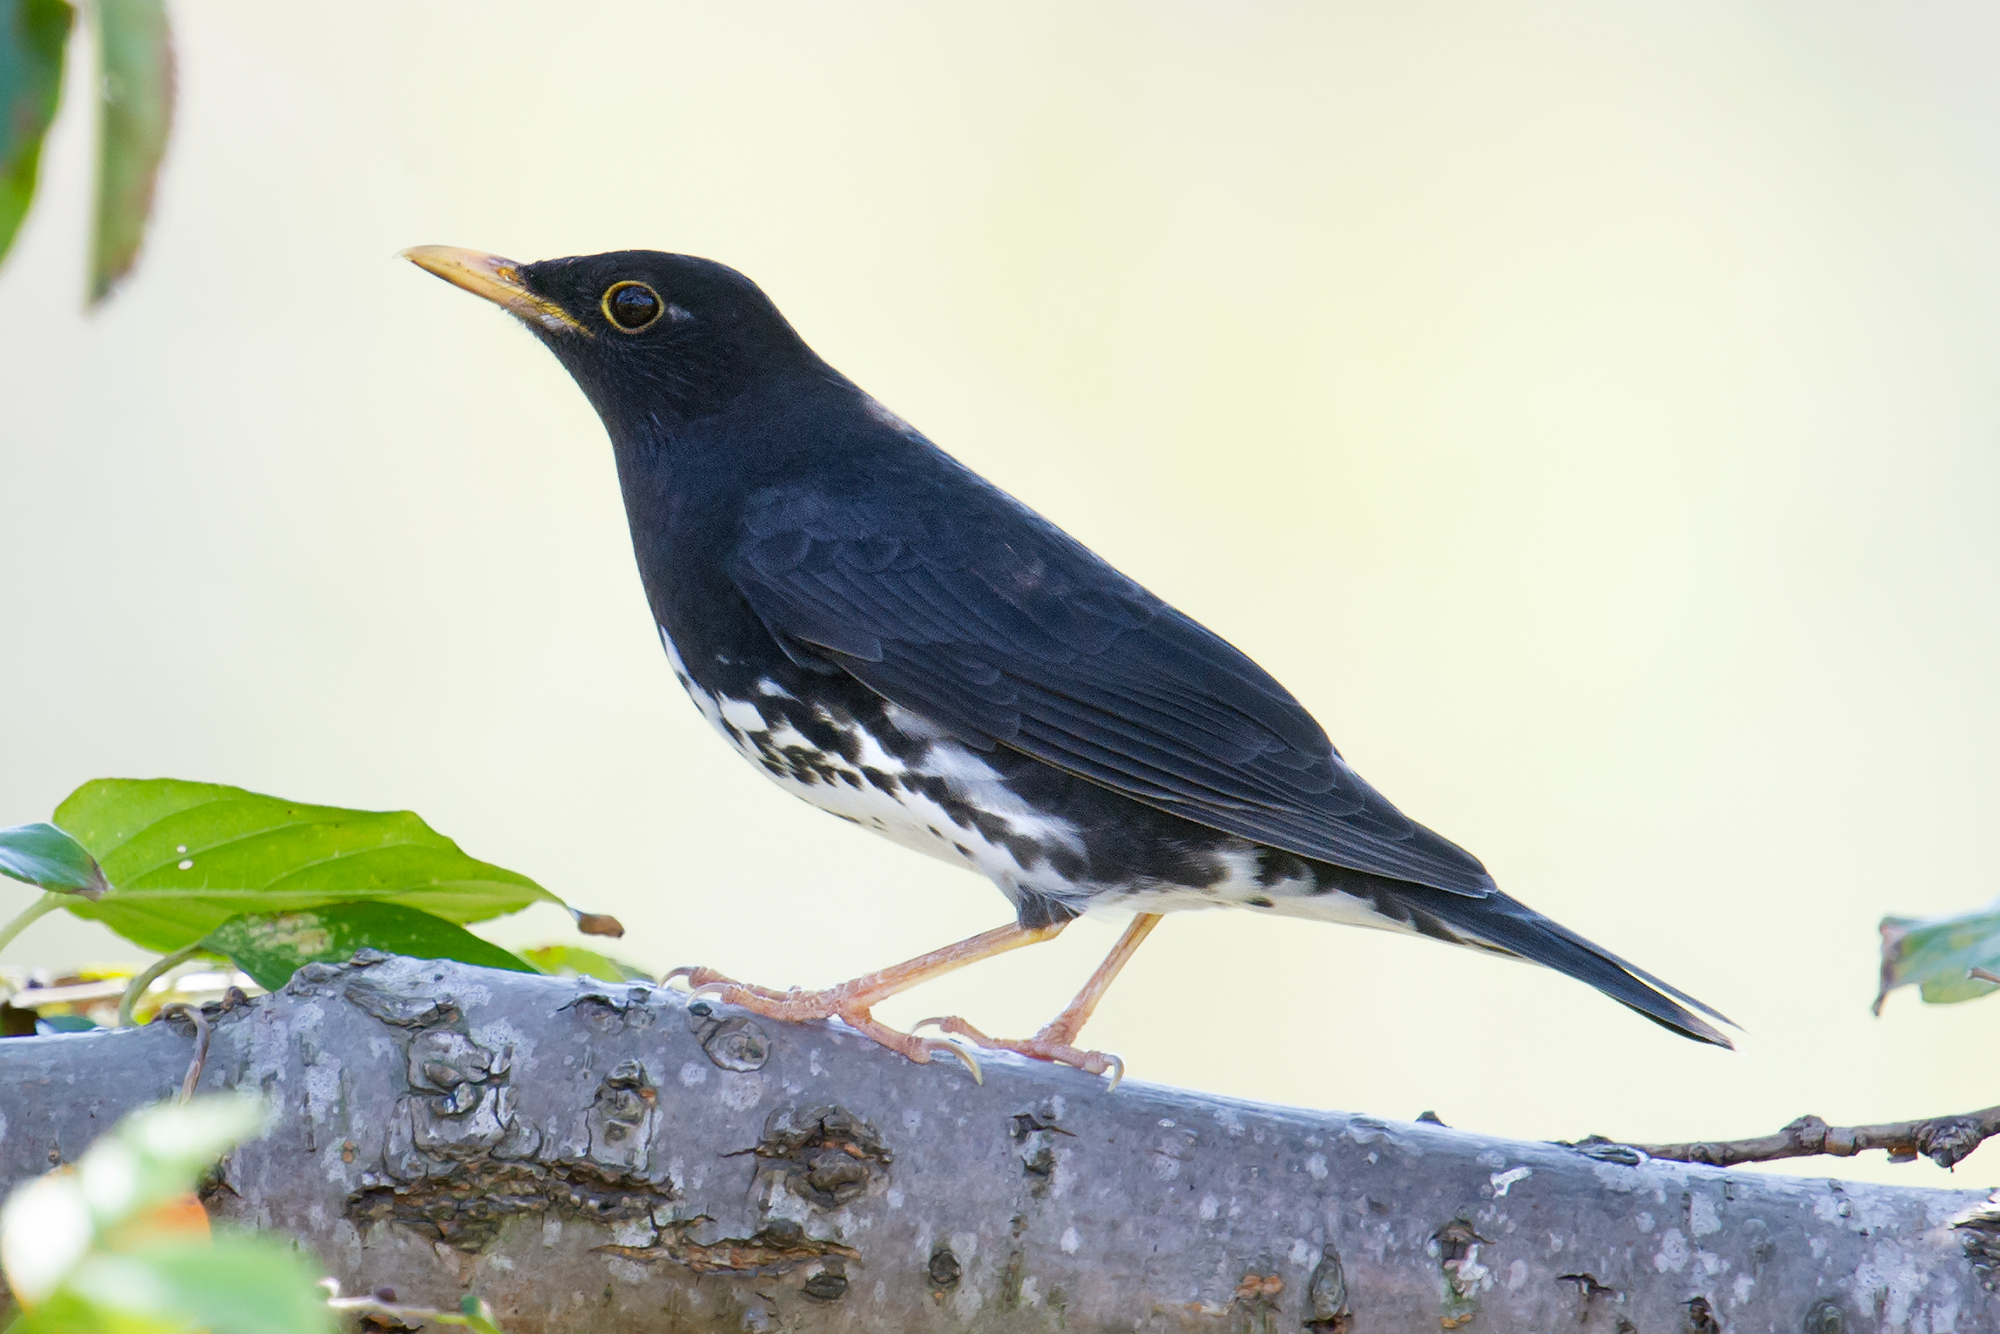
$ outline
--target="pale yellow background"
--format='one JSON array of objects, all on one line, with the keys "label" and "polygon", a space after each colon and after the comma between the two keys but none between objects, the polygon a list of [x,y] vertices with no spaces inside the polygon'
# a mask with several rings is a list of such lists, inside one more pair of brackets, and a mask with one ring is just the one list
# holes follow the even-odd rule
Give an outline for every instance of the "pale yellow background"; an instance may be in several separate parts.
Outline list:
[{"label": "pale yellow background", "polygon": [[[177,4],[184,98],[142,271],[102,315],[79,316],[90,123],[72,95],[51,144],[43,197],[0,276],[0,824],[39,818],[93,775],[180,775],[357,807],[413,807],[468,848],[626,921],[625,953],[652,967],[699,960],[772,984],[828,982],[1004,921],[996,891],[787,799],[721,746],[673,684],[644,610],[601,429],[553,360],[501,314],[393,259],[409,243],[450,242],[531,258],[641,245],[712,255],[755,276],[824,355],[934,438],[1255,656],[1312,707],[1357,766],[1410,812],[1480,853],[1511,892],[1734,1014],[1750,1032],[1736,1056],[1680,1042],[1561,976],[1380,935],[1231,914],[1169,919],[1088,1031],[1144,1079],[1534,1137],[1692,1137],[1764,1132],[1807,1110],[1843,1122],[1944,1113],[1996,1103],[2000,1002],[1923,1008],[1906,992],[1871,1020],[1877,917],[1967,908],[1994,896],[2000,540],[2000,18],[1979,3],[868,6],[184,3]],[[957,1009],[996,1033],[1038,1025],[1078,984],[1118,925],[1094,923],[884,1007],[897,1020]],[[130,955],[115,938],[51,919],[8,952],[49,963]],[[493,924],[511,945],[569,936],[555,912]],[[1941,1183],[1932,1167],[1889,1168],[1835,1169]],[[1956,1181],[1996,1176],[1988,1149]]]}]

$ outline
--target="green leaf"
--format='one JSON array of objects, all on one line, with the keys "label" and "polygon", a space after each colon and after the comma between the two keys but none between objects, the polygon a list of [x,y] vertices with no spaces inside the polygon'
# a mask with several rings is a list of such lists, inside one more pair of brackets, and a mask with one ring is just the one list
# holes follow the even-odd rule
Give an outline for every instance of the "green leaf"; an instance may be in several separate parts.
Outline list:
[{"label": "green leaf", "polygon": [[103,1310],[65,1288],[58,1291],[36,1306],[32,1314],[24,1315],[6,1327],[5,1334],[190,1334],[184,1322],[164,1314],[148,1318],[128,1313]]},{"label": "green leaf", "polygon": [[205,1096],[185,1104],[161,1103],[132,1112],[90,1147],[77,1164],[78,1178],[100,1228],[109,1228],[193,1188],[201,1173],[238,1142],[262,1134],[270,1114],[257,1098],[239,1094]]},{"label": "green leaf", "polygon": [[1916,983],[1925,1003],[1951,1003],[1974,999],[2000,990],[2000,986],[1968,976],[1973,967],[2000,973],[2000,902],[1979,911],[1930,919],[1884,918],[1880,923],[1882,958],[1879,990],[1873,1009],[1879,1015],[1884,999],[1893,988]]},{"label": "green leaf", "polygon": [[175,63],[164,0],[97,0],[101,68],[100,143],[96,221],[91,260],[90,302],[101,303],[135,263],[153,201],[156,179],[173,118]]},{"label": "green leaf", "polygon": [[64,1288],[104,1314],[158,1323],[169,1329],[201,1329],[213,1334],[309,1334],[333,1329],[333,1321],[312,1269],[292,1247],[274,1238],[239,1234],[218,1236],[211,1242],[164,1242],[126,1252],[93,1255],[82,1264]]},{"label": "green leaf", "polygon": [[194,944],[240,913],[294,912],[361,900],[400,903],[461,924],[517,911],[535,901],[562,901],[524,876],[470,857],[411,812],[369,812],[291,802],[227,786],[172,780],[107,779],[86,783],[59,806],[54,820],[94,854],[114,889],[97,901],[69,905],[77,915],[99,921],[142,947],[164,953]]},{"label": "green leaf", "polygon": [[157,1221],[145,1218],[149,1210],[189,1191],[200,1173],[223,1152],[264,1125],[268,1113],[257,1099],[233,1095],[198,1099],[185,1105],[156,1105],[128,1115],[90,1146],[71,1172],[49,1172],[18,1184],[0,1208],[0,1258],[9,1288],[27,1302],[43,1302],[63,1289],[92,1255],[111,1247],[148,1242],[158,1229]]},{"label": "green leaf", "polygon": [[74,1014],[40,1016],[37,1020],[38,1026],[55,1033],[75,1033],[100,1031],[100,1026],[86,1016]]},{"label": "green leaf", "polygon": [[96,861],[82,845],[62,830],[45,822],[0,829],[0,873],[51,891],[80,894],[94,900],[110,888]]},{"label": "green leaf", "polygon": [[606,981],[647,981],[651,976],[647,971],[586,948],[561,944],[554,944],[523,950],[521,955],[542,973],[557,976],[587,976]]},{"label": "green leaf", "polygon": [[59,101],[64,45],[73,21],[73,10],[66,0],[0,0],[0,258],[6,254],[32,199],[37,180],[40,150]]},{"label": "green leaf", "polygon": [[504,1334],[496,1322],[493,1311],[489,1304],[470,1293],[461,1299],[460,1310],[464,1316],[466,1327],[478,1334]]},{"label": "green leaf", "polygon": [[363,947],[420,958],[445,959],[518,972],[536,971],[526,960],[435,915],[395,903],[377,901],[337,904],[295,913],[238,916],[208,936],[207,946],[227,955],[268,991],[281,988],[298,968],[309,962],[341,962]]}]

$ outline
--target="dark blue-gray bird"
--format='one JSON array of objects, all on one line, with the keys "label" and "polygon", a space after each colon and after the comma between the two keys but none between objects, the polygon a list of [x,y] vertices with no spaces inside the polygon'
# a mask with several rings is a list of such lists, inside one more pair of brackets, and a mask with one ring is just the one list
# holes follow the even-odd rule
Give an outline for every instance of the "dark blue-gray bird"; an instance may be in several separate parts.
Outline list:
[{"label": "dark blue-gray bird", "polygon": [[1165,912],[1223,906],[1394,930],[1539,963],[1579,979],[1677,1034],[1727,1047],[1718,1012],[1501,892],[1475,856],[1404,815],[1349,767],[1305,707],[1243,653],[1122,574],[1042,516],[965,467],[818,357],[756,285],[727,266],[690,256],[635,250],[526,263],[444,246],[404,252],[421,267],[512,312],[555,354],[595,407],[610,437],[649,609],[676,677],[717,732],[779,785],[825,811],[989,878],[1015,907],[1014,923],[818,993],[751,987],[702,968],[676,971],[728,1003],[790,1021],[837,1018],[916,1061],[957,1045],[894,1030],[872,1018],[872,1005],[935,975],[1054,935],[1087,909],[1128,909],[1133,922],[1079,995],[1032,1039],[991,1039],[960,1019],[927,1021],[964,1040],[1103,1073],[1123,1066],[1076,1041],[1105,989]]}]

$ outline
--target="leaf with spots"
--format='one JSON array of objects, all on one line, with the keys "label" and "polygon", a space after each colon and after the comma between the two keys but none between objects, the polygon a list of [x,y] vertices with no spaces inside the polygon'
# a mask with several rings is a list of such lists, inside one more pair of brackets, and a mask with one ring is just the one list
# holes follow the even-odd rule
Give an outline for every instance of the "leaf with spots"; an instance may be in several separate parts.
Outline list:
[{"label": "leaf with spots", "polygon": [[194,944],[240,914],[296,913],[351,902],[393,902],[461,925],[517,911],[536,901],[562,902],[526,876],[471,857],[413,813],[364,811],[294,802],[233,787],[168,779],[104,779],[86,783],[61,804],[54,820],[96,858],[112,888],[97,901],[69,904],[77,915],[96,920],[144,948],[166,952]]},{"label": "leaf with spots", "polygon": [[445,959],[517,972],[537,971],[528,961],[438,916],[396,903],[378,901],[341,903],[299,912],[241,915],[223,924],[207,937],[206,946],[226,956],[269,991],[283,986],[297,969],[309,962],[342,962],[364,947],[423,959]]}]

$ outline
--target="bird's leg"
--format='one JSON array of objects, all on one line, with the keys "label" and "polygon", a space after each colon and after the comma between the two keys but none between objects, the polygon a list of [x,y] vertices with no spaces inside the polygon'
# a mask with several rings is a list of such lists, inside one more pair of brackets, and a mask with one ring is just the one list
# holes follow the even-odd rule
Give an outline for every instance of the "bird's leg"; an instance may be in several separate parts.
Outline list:
[{"label": "bird's leg", "polygon": [[1161,919],[1161,914],[1140,913],[1135,915],[1128,927],[1076,997],[1036,1035],[1038,1039],[1066,1044],[1073,1043],[1084,1025],[1092,1016],[1106,991]]},{"label": "bird's leg", "polygon": [[928,1063],[932,1052],[942,1049],[968,1062],[977,1077],[979,1068],[958,1046],[937,1040],[920,1038],[887,1027],[872,1018],[872,1007],[882,1000],[931,979],[986,958],[1055,937],[1067,922],[1032,928],[1009,924],[820,991],[778,991],[737,982],[708,968],[679,968],[662,977],[663,983],[677,976],[687,979],[695,993],[713,994],[718,1000],[766,1017],[787,1022],[810,1022],[836,1017],[875,1041],[919,1063]]},{"label": "bird's leg", "polygon": [[1074,999],[1031,1039],[992,1039],[958,1017],[927,1020],[915,1027],[934,1025],[943,1031],[965,1037],[984,1047],[1000,1049],[1077,1068],[1093,1075],[1115,1069],[1113,1088],[1123,1075],[1123,1062],[1113,1054],[1078,1049],[1073,1043],[1113,981],[1161,919],[1161,914],[1138,913]]}]

